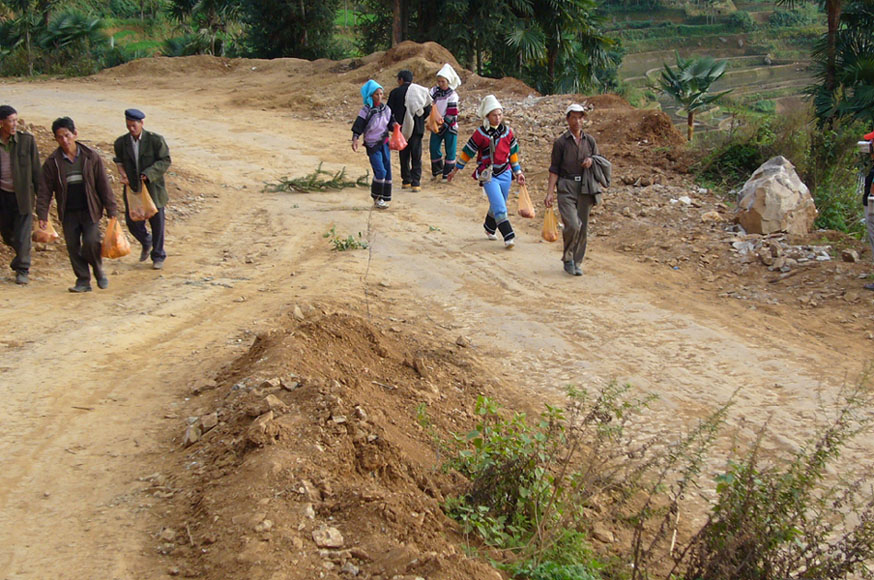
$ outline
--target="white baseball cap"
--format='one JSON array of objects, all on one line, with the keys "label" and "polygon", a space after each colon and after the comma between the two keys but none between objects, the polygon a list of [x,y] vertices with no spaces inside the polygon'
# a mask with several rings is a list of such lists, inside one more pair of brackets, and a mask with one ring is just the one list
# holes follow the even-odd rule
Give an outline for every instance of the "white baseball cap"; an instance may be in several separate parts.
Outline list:
[{"label": "white baseball cap", "polygon": [[566,110],[566,116],[573,112],[580,112],[586,114],[593,108],[587,104],[582,104],[572,103]]}]

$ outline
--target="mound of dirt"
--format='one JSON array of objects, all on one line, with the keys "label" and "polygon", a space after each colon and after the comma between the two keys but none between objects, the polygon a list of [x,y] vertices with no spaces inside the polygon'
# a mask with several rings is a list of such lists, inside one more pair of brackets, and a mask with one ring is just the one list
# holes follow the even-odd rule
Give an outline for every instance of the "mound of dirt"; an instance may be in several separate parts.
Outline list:
[{"label": "mound of dirt", "polygon": [[685,139],[677,130],[666,113],[659,111],[653,111],[645,114],[636,127],[633,128],[627,135],[627,141],[636,138],[642,141],[646,141],[660,145],[669,145],[678,146],[684,143]]},{"label": "mound of dirt", "polygon": [[448,63],[457,71],[463,70],[452,53],[437,43],[433,42],[418,43],[411,41],[404,41],[389,50],[379,54],[378,63],[381,68],[385,68],[402,64],[406,61],[417,58],[423,59],[432,63],[438,63],[442,67],[444,63]]},{"label": "mound of dirt", "polygon": [[469,407],[476,395],[491,390],[476,377],[484,376],[465,348],[454,344],[427,343],[400,326],[387,326],[348,314],[327,314],[321,309],[305,308],[275,331],[257,337],[248,352],[228,366],[210,385],[197,385],[190,410],[194,416],[187,423],[189,444],[194,428],[201,432],[198,439],[175,457],[181,466],[195,466],[188,476],[169,481],[159,476],[155,488],[175,490],[173,514],[156,540],[156,550],[167,555],[169,565],[190,575],[207,578],[267,578],[310,579],[342,572],[364,578],[415,578],[458,580],[501,577],[491,567],[460,554],[454,542],[461,542],[454,523],[440,510],[445,495],[460,490],[461,478],[436,469],[440,463],[433,450],[432,430],[466,432],[475,420]]},{"label": "mound of dirt", "polygon": [[230,59],[205,55],[177,57],[157,57],[134,60],[102,71],[95,76],[99,78],[109,76],[117,78],[150,77],[158,79],[170,76],[174,77],[198,75],[224,75],[234,71],[243,61],[239,59]]}]

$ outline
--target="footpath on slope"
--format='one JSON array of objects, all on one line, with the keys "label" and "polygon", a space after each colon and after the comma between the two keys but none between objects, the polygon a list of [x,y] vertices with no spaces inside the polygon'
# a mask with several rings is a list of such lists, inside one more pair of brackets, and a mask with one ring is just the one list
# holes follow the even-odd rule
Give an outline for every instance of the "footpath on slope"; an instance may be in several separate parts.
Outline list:
[{"label": "footpath on slope", "polygon": [[[4,432],[0,437],[0,566],[5,578],[159,577],[177,574],[213,578],[335,578],[347,564],[368,577],[470,578],[486,573],[453,547],[454,531],[437,504],[459,482],[438,477],[428,435],[416,426],[416,408],[424,403],[439,429],[460,429],[469,423],[476,394],[492,395],[510,407],[538,411],[543,401],[561,401],[561,388],[570,383],[592,388],[616,380],[661,396],[642,433],[676,433],[739,390],[735,415],[754,427],[770,417],[776,449],[794,449],[819,417],[817,393],[827,398],[859,372],[870,349],[872,302],[852,287],[863,265],[829,264],[772,284],[765,269],[736,259],[717,224],[702,224],[699,216],[720,203],[691,187],[681,173],[683,158],[641,127],[662,127],[656,115],[632,110],[619,99],[598,96],[592,125],[606,154],[618,160],[617,185],[595,216],[585,277],[572,280],[561,273],[557,247],[539,241],[539,224],[515,218],[521,241],[513,253],[485,240],[479,225],[487,205],[467,178],[450,185],[428,183],[419,196],[399,192],[391,211],[374,214],[365,189],[298,195],[261,193],[262,182],[310,172],[321,162],[357,177],[367,170],[366,158],[348,151],[349,123],[358,109],[357,84],[374,75],[387,87],[398,68],[411,68],[423,80],[449,58],[426,49],[371,56],[363,62],[235,61],[208,58],[144,60],[82,80],[6,83],[3,93],[39,131],[43,156],[52,145],[44,128],[64,113],[78,122],[81,137],[106,153],[123,127],[120,111],[131,105],[148,111],[147,126],[167,136],[174,159],[167,268],[157,275],[128,257],[110,265],[110,289],[81,297],[66,294],[70,271],[63,249],[36,253],[31,286],[17,289],[6,276],[0,288],[5,333],[1,342]],[[521,135],[527,173],[542,193],[549,142],[562,129],[560,112],[571,97],[541,99],[508,80],[493,84],[464,72],[462,134],[470,132],[476,94],[495,91]],[[362,233],[371,244],[367,251],[332,252],[323,234],[333,228],[342,235]],[[336,527],[344,536],[343,550],[321,554],[311,534],[322,526]],[[188,448],[181,444],[191,416],[200,424],[215,411],[218,424]],[[620,185],[622,176],[649,178],[651,186]],[[145,79],[159,79],[159,88],[147,96],[138,89]],[[669,202],[685,192],[698,204],[681,208]],[[802,304],[798,298],[814,291],[820,297]],[[636,141],[613,145],[620,133]],[[270,410],[275,419],[252,424]],[[720,298],[731,291],[745,300]]]}]

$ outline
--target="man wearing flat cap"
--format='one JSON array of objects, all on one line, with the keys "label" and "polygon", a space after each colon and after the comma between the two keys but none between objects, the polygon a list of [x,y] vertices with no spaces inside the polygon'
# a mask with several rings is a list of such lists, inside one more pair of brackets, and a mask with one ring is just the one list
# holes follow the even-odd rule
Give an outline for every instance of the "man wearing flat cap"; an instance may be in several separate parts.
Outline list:
[{"label": "man wearing flat cap", "polygon": [[0,105],[0,234],[4,243],[12,247],[16,254],[10,265],[16,275],[15,280],[17,284],[24,285],[29,283],[29,269],[31,262],[31,248],[32,218],[35,196],[39,190],[42,177],[37,145],[32,134],[17,130],[18,115],[16,110],[8,105]]},{"label": "man wearing flat cap", "polygon": [[550,209],[557,192],[558,207],[564,226],[562,259],[565,271],[570,275],[581,276],[583,272],[581,267],[587,248],[587,233],[589,214],[592,207],[600,202],[602,187],[609,185],[611,164],[600,155],[594,137],[583,132],[583,126],[590,107],[586,105],[572,104],[566,110],[567,131],[554,141],[552,151],[545,205]]},{"label": "man wearing flat cap", "polygon": [[124,115],[128,133],[117,138],[114,144],[115,162],[119,171],[121,182],[135,192],[139,192],[145,186],[158,211],[154,216],[147,218],[152,232],[147,231],[145,221],[134,221],[131,217],[127,196],[124,196],[125,208],[125,220],[129,231],[142,244],[142,250],[139,258],[141,262],[151,257],[154,269],[161,269],[166,258],[164,247],[165,217],[164,208],[168,201],[168,195],[164,179],[164,175],[170,166],[171,160],[167,143],[162,136],[144,129],[145,114],[137,109],[126,109]]}]

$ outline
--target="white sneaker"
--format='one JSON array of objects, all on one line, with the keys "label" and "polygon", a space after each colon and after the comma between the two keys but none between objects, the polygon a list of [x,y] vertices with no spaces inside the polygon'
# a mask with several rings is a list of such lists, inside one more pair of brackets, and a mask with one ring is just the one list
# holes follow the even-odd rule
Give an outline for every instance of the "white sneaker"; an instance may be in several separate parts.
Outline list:
[{"label": "white sneaker", "polygon": [[512,239],[506,240],[505,241],[505,248],[508,249],[512,249],[515,245],[515,238]]},{"label": "white sneaker", "polygon": [[389,203],[391,202],[388,202],[380,198],[379,198],[374,201],[374,206],[378,209],[385,209],[389,208]]},{"label": "white sneaker", "polygon": [[498,239],[497,235],[493,233],[486,231],[486,235],[489,240],[493,240],[493,241]]}]

